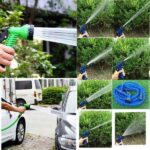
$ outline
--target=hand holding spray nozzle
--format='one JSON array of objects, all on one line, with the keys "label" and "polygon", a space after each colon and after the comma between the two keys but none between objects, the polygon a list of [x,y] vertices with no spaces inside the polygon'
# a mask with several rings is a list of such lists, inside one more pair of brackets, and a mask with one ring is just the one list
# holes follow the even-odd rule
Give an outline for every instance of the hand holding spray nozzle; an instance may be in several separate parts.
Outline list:
[{"label": "hand holding spray nozzle", "polygon": [[88,79],[86,73],[87,68],[85,67],[87,66],[83,65],[80,67],[80,72],[82,75],[82,80],[87,80]]},{"label": "hand holding spray nozzle", "polygon": [[[116,71],[118,72],[122,70],[125,64],[125,63],[126,62],[123,61],[119,62],[116,66]],[[120,79],[124,79],[125,77],[125,76],[122,72],[120,73],[119,74],[118,78]]]},{"label": "hand holding spray nozzle", "polygon": [[87,138],[89,136],[90,132],[88,131],[84,131],[82,134],[82,138],[84,139],[82,144],[85,145],[89,144],[88,143],[87,139],[84,138]]},{"label": "hand holding spray nozzle", "polygon": [[117,142],[118,143],[116,144],[123,145],[123,141],[124,137],[122,136],[118,136],[116,140]]},{"label": "hand holding spray nozzle", "polygon": [[1,30],[0,37],[0,43],[5,40],[6,40],[6,46],[13,47],[15,45],[18,38],[24,40],[33,40],[34,28],[34,26],[32,25],[25,25],[21,27],[16,27],[4,28]]},{"label": "hand holding spray nozzle", "polygon": [[86,24],[85,24],[81,26],[79,32],[80,30],[80,36],[78,37],[89,37],[89,33],[88,35],[87,30]]}]

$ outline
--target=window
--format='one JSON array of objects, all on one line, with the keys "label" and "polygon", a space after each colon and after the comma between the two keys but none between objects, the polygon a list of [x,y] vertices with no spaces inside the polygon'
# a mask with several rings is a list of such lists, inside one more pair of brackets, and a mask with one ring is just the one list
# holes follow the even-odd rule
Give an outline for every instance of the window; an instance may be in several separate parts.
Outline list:
[{"label": "window", "polygon": [[15,86],[16,90],[30,89],[32,89],[32,81],[15,81]]},{"label": "window", "polygon": [[36,89],[41,89],[41,86],[39,80],[34,80]]},{"label": "window", "polygon": [[76,113],[77,103],[77,95],[76,91],[73,91],[69,92],[69,93],[67,97],[66,105],[65,110],[66,113]]}]

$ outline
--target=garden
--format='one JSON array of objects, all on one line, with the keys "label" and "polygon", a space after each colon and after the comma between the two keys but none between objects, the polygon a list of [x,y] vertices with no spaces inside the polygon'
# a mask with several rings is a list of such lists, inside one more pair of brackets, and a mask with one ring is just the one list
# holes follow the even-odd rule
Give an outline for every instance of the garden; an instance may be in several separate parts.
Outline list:
[{"label": "garden", "polygon": [[[78,13],[77,18],[78,23],[78,28],[82,25],[86,23],[91,16],[92,19],[86,24],[87,26],[87,30],[91,38],[92,37],[113,37],[114,35],[114,26],[113,28],[114,20],[114,4],[112,0],[106,2],[107,3],[104,9],[101,9],[101,6],[105,3],[105,0],[79,0],[78,3],[78,10],[77,8]],[[100,9],[102,10],[99,10]]]},{"label": "garden", "polygon": [[[14,48],[16,53],[14,63],[12,63],[12,67],[7,67],[6,73],[0,74],[0,77],[58,77],[76,77],[76,71],[75,73],[76,65],[76,47],[65,44],[51,42],[40,40],[29,41],[18,39],[16,44]],[[25,24],[34,24],[35,27],[63,27],[61,28],[68,27],[76,28],[76,10],[69,8],[63,8],[64,4],[57,0],[56,2],[45,1],[41,2],[46,6],[43,8],[39,8],[40,0],[36,0],[35,4],[31,8],[29,3],[22,4],[22,1],[17,1],[17,0],[12,3],[11,1],[4,2],[0,2],[0,28],[7,27],[13,27],[11,26],[19,27]],[[73,4],[76,5],[76,1],[72,1]],[[61,8],[65,11],[60,12]],[[5,44],[5,41],[2,43]]]},{"label": "garden", "polygon": [[[109,83],[110,85],[110,81],[106,80],[86,80],[88,81],[83,81],[79,82],[78,80],[78,90],[77,88],[78,96],[78,106],[80,106],[80,103],[85,100],[92,95],[99,91],[100,91],[99,94],[100,93],[102,92],[100,90],[107,86]],[[86,108],[89,109],[111,109],[112,98],[111,97],[111,91],[109,91],[109,92],[100,96],[95,95],[93,100],[86,105]]]},{"label": "garden", "polygon": [[119,112],[115,114],[115,134],[116,140],[118,136],[123,136],[123,145],[145,145],[146,141],[146,132],[145,134],[146,128],[146,113],[142,112]]},{"label": "garden", "polygon": [[117,63],[124,62],[123,69],[124,67],[125,73],[125,79],[144,79],[148,79],[149,78],[148,74],[149,70],[149,62],[150,50],[148,42],[148,38],[127,38],[123,39],[118,39],[117,43],[113,46],[113,72],[115,71]]},{"label": "garden", "polygon": [[112,129],[111,122],[108,123],[104,125],[98,127],[93,130],[91,129],[93,128],[104,123],[108,121],[111,121],[112,116],[111,112],[107,111],[82,111],[80,115],[80,125],[79,127],[80,131],[79,136],[82,137],[82,133],[85,131],[87,131],[91,130],[91,131],[88,137],[88,144],[86,145],[81,146],[83,147],[111,147],[112,143]]},{"label": "garden", "polygon": [[124,32],[127,38],[128,37],[148,37],[149,33],[149,3],[150,5],[149,0],[79,0],[78,3],[78,13],[77,17],[78,23],[78,30],[82,25],[86,24],[87,32],[88,32],[90,37],[114,37],[116,34],[116,32],[119,27],[123,27]]},{"label": "garden", "polygon": [[[114,0],[114,24],[115,32],[119,26],[122,26],[124,30],[125,35],[128,37],[148,37],[149,35],[149,10],[147,6],[146,5],[148,4],[149,0]],[[132,19],[131,20],[131,21],[128,20]],[[127,23],[126,25],[124,24]],[[123,26],[124,25],[126,26]]]},{"label": "garden", "polygon": [[112,51],[111,49],[113,45],[113,40],[110,38],[106,39],[106,38],[97,39],[99,38],[92,39],[94,38],[90,38],[88,39],[78,39],[77,54],[77,70],[79,70],[80,66],[85,65],[87,69],[87,74],[89,79],[111,79],[112,73],[111,74],[112,62]]}]

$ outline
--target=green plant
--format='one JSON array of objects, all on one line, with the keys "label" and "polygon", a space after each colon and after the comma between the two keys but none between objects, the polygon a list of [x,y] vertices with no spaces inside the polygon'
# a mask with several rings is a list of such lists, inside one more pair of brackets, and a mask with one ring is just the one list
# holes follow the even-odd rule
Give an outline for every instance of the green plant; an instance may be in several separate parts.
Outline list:
[{"label": "green plant", "polygon": [[[81,137],[83,132],[85,131],[89,131],[89,129],[90,129],[109,120],[111,120],[111,112],[106,112],[108,111],[103,112],[97,111],[84,111],[86,112],[81,112],[80,119],[80,137]],[[112,132],[111,123],[110,123],[96,129],[92,131],[91,132],[88,138],[88,146],[91,147],[111,147],[111,138]]]},{"label": "green plant", "polygon": [[55,104],[59,104],[62,100],[62,94],[63,94],[67,91],[67,87],[47,87],[49,88],[44,88],[42,92],[43,101],[40,103],[45,104],[51,105]]},{"label": "green plant", "polygon": [[[115,28],[116,28],[123,25],[124,24],[134,15],[146,4],[150,1],[148,0],[116,0],[114,2],[114,24]],[[143,35],[148,35],[149,29],[148,31],[149,25],[149,15],[148,11],[150,11],[147,9],[141,14],[126,26],[125,29],[126,32],[131,34],[131,32],[133,33],[134,31],[143,33],[141,34]]]},{"label": "green plant", "polygon": [[133,120],[140,117],[145,118],[146,116],[147,115],[143,112],[124,112],[120,113],[116,113],[115,116],[115,133],[116,137],[123,134],[127,128],[132,122]]},{"label": "green plant", "polygon": [[[149,63],[149,55],[150,57],[149,47],[144,48],[145,46],[143,45],[148,45],[148,39],[146,38],[127,38],[123,39],[118,39],[117,43],[114,45],[113,50],[113,72],[114,72],[116,64],[117,64],[121,61],[122,61],[126,58],[132,55],[133,54],[135,54],[134,57],[132,57],[126,61],[125,60],[125,65],[124,67],[126,75],[126,79],[148,79]],[[144,51],[139,54],[137,53],[142,50],[144,50]],[[142,48],[143,46],[143,49]]]},{"label": "green plant", "polygon": [[[77,56],[77,63],[79,64],[83,63],[86,64],[91,60],[97,56],[102,53],[107,49],[111,47],[112,47],[113,43],[113,40],[110,38],[103,38],[99,39],[97,38],[93,39],[95,38],[86,39],[82,38],[84,39],[78,39]],[[108,57],[107,54],[104,58],[103,57],[99,63],[104,66],[107,65],[107,66],[111,66],[111,54],[108,54]]]},{"label": "green plant", "polygon": [[[88,81],[83,81],[82,83],[78,85],[78,107],[80,103],[80,102],[84,100],[93,94],[109,84],[110,82],[106,80],[86,80]],[[88,103],[86,107],[88,108],[101,109],[107,109],[111,108],[111,92],[109,92],[105,94],[99,97],[98,97],[89,103]]]},{"label": "green plant", "polygon": [[[78,18],[77,16],[78,24],[79,26],[83,24],[85,24],[88,19],[99,5],[100,8],[100,5],[105,1],[103,0],[79,0],[78,3]],[[106,8],[107,10],[102,11],[99,13],[97,15],[88,25],[90,28],[95,28],[93,27],[100,26],[102,28],[108,29],[109,28],[113,28],[113,21],[114,23],[113,14],[114,16],[113,10],[114,12],[113,5],[113,1],[110,1],[107,8]]]}]

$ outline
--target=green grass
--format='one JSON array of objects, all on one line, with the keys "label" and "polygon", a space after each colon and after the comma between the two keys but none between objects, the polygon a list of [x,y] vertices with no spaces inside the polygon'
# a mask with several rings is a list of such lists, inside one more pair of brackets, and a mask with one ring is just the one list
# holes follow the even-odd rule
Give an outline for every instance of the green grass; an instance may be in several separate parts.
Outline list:
[{"label": "green grass", "polygon": [[127,81],[132,81],[137,83],[142,86],[145,90],[146,91],[146,95],[145,102],[139,106],[132,107],[126,106],[121,106],[120,104],[116,103],[115,99],[114,98],[114,94],[113,97],[112,108],[115,109],[146,109],[150,108],[150,100],[149,91],[150,87],[149,89],[149,84],[150,82],[146,80],[116,80],[118,81],[113,81],[113,91],[115,87]]}]

